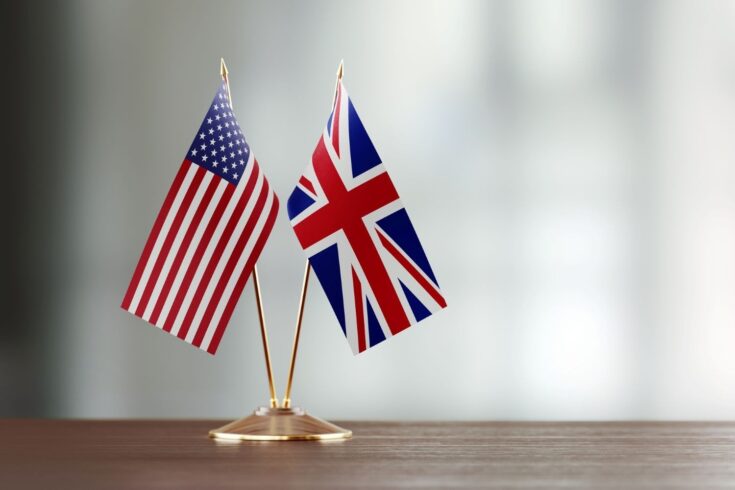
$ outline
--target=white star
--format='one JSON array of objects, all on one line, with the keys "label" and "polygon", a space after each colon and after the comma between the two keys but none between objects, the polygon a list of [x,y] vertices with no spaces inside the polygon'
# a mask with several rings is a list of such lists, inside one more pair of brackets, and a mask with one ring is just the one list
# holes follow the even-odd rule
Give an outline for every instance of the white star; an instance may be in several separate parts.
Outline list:
[{"label": "white star", "polygon": [[230,154],[230,157],[234,157],[235,155],[234,151],[233,153],[232,151]]},{"label": "white star", "polygon": [[231,140],[228,145],[228,147],[232,148],[233,146],[233,144]]},{"label": "white star", "polygon": [[191,151],[192,156],[196,156],[197,154],[197,150],[195,149]]},{"label": "white star", "polygon": [[220,148],[220,151],[224,151],[225,150],[225,146],[223,144]]},{"label": "white star", "polygon": [[212,124],[212,119],[210,118],[207,119],[208,124]]},{"label": "white star", "polygon": [[230,123],[229,125],[229,122],[226,122],[224,126],[227,127],[229,127]]},{"label": "white star", "polygon": [[238,140],[237,138],[236,143],[239,147],[240,143],[239,138]]},{"label": "white star", "polygon": [[226,167],[224,167],[223,170],[224,173],[227,173],[228,172],[228,168]]},{"label": "white star", "polygon": [[224,138],[224,136],[222,135],[221,136],[220,134],[219,139],[221,142]]},{"label": "white star", "polygon": [[237,164],[236,163],[232,163],[234,164],[231,164],[231,166],[233,169],[236,168]]},{"label": "white star", "polygon": [[220,120],[220,116],[218,113],[215,117],[216,120]]},{"label": "white star", "polygon": [[220,132],[222,129],[222,125],[218,125],[217,128]]},{"label": "white star", "polygon": [[227,135],[228,138],[230,138],[232,134],[231,132],[228,132]]},{"label": "white star", "polygon": [[245,153],[248,153],[248,148],[246,148],[244,149]]},{"label": "white star", "polygon": [[244,160],[242,159],[240,159],[240,165],[244,165]]},{"label": "white star", "polygon": [[214,110],[218,110],[219,108],[220,107],[216,104],[213,106]]},{"label": "white star", "polygon": [[204,139],[205,137],[204,133],[200,133],[199,137],[200,139]]},{"label": "white star", "polygon": [[212,164],[215,167],[219,166],[218,165],[218,163],[215,159]]},{"label": "white star", "polygon": [[223,164],[225,161],[226,163],[227,157],[227,156],[223,156],[222,159]]},{"label": "white star", "polygon": [[218,153],[217,152],[216,150],[212,150],[211,155],[214,156]]},{"label": "white star", "polygon": [[239,177],[240,176],[236,173],[233,175],[234,179],[238,179]]},{"label": "white star", "polygon": [[206,144],[202,144],[200,147],[201,150],[204,150],[206,148]]},{"label": "white star", "polygon": [[210,128],[208,131],[208,132],[210,135],[213,134],[214,130]]},{"label": "white star", "polygon": [[202,159],[205,163],[206,162],[208,158],[205,154],[203,157],[202,155]]},{"label": "white star", "polygon": [[242,155],[242,150],[240,149],[238,149],[237,153],[238,155]]},{"label": "white star", "polygon": [[211,139],[209,144],[212,145],[216,144],[215,143],[215,140],[213,139]]}]

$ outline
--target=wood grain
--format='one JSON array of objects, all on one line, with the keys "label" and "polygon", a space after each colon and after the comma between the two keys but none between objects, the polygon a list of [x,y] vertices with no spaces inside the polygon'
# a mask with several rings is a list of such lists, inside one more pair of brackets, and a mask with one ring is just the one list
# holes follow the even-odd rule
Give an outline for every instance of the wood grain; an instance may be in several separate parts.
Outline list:
[{"label": "wood grain", "polygon": [[355,438],[346,442],[219,443],[207,438],[207,430],[222,425],[223,421],[94,421],[0,420],[0,489],[29,488],[79,489],[88,488],[305,488],[690,488],[695,489],[735,487],[735,423],[705,422],[516,423],[504,422],[446,423],[338,422],[354,431]]}]

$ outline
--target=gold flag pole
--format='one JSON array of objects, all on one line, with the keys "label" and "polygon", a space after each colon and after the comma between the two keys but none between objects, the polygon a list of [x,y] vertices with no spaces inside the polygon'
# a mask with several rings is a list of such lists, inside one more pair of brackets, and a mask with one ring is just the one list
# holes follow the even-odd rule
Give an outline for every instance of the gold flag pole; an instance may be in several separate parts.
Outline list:
[{"label": "gold flag pole", "polygon": [[[279,407],[276,396],[272,371],[265,323],[261,299],[257,268],[253,268],[253,277],[268,375],[270,392],[270,407],[260,407],[252,414],[210,431],[209,436],[216,439],[233,440],[280,441],[311,440],[333,440],[346,439],[352,437],[352,432],[307,413],[299,408],[291,408],[290,403],[290,395],[306,294],[308,283],[310,267],[307,260],[297,320],[297,326],[292,353],[287,389],[287,394],[283,407]],[[232,107],[227,67],[221,59],[221,73],[227,85],[228,98]],[[338,77],[341,77],[341,63]]]},{"label": "gold flag pole", "polygon": [[[258,316],[268,379],[270,395],[270,407],[274,408],[278,408],[278,401],[276,393],[271,361],[264,311],[262,303],[260,286],[257,265],[255,265],[253,269],[252,275],[255,293]],[[233,106],[228,74],[229,73],[223,58],[221,58],[220,73],[226,84],[228,100],[231,110]]]},{"label": "gold flag pole", "polygon": [[283,408],[290,408],[291,404],[291,400],[290,398],[296,359],[300,335],[306,297],[310,273],[311,267],[307,258],[299,303],[295,330],[291,356],[290,365],[285,393],[282,404]]},{"label": "gold flag pole", "polygon": [[[307,258],[300,297],[295,330],[292,348],[290,364],[286,388],[282,404],[285,409],[291,407],[291,395],[295,365],[300,337],[303,315],[311,268]],[[339,65],[337,72],[333,101],[333,105],[336,99],[338,85],[343,76],[344,66],[344,61],[342,60]]]}]

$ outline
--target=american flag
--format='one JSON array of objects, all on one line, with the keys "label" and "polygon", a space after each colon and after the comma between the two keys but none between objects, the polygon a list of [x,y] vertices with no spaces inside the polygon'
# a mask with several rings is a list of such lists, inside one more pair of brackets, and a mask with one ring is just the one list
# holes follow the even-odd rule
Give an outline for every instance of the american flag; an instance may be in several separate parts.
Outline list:
[{"label": "american flag", "polygon": [[237,302],[272,229],[278,209],[278,200],[253,155],[230,105],[227,85],[224,80],[218,90],[167,195],[146,243],[121,306],[126,310],[169,333],[211,354],[215,353]]},{"label": "american flag", "polygon": [[287,209],[292,226],[327,296],[353,352],[357,354],[400,332],[446,306],[434,274],[403,204],[340,79],[338,83],[332,112],[307,168],[288,200]]}]

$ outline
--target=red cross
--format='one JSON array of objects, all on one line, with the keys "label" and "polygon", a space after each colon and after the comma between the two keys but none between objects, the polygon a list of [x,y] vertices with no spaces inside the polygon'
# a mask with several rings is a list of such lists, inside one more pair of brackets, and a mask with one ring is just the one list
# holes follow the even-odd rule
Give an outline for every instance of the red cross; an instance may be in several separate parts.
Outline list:
[{"label": "red cross", "polygon": [[319,142],[312,158],[315,173],[329,202],[293,227],[303,248],[307,248],[322,239],[340,230],[343,231],[371,287],[391,331],[395,334],[408,327],[410,323],[384,264],[364,222],[363,217],[398,199],[398,194],[387,173],[382,173],[351,190],[346,188],[327,151],[322,137]]}]

